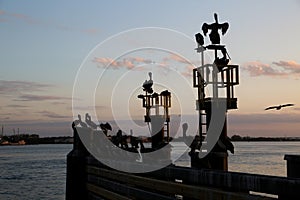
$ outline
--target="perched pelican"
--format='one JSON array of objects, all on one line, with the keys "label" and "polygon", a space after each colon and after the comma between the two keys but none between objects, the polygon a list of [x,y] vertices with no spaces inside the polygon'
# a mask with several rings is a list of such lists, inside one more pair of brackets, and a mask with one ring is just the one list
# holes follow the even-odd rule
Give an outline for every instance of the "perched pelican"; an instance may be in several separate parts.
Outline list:
[{"label": "perched pelican", "polygon": [[183,134],[183,141],[187,146],[191,146],[192,143],[194,138],[192,136],[188,136],[186,135],[188,127],[188,125],[189,124],[186,123],[182,124]]},{"label": "perched pelican", "polygon": [[294,104],[282,104],[284,105],[272,106],[268,107],[264,110],[268,110],[273,109],[279,110],[283,107],[294,106]]},{"label": "perched pelican", "polygon": [[208,30],[212,30],[211,31],[209,35],[210,39],[213,45],[214,44],[220,44],[220,36],[218,32],[219,29],[221,29],[222,33],[223,36],[227,31],[229,27],[229,24],[227,22],[220,24],[218,21],[218,17],[216,13],[214,14],[215,22],[211,24],[204,23],[202,27],[202,30],[205,37],[208,32]]},{"label": "perched pelican", "polygon": [[91,117],[87,112],[85,116],[85,121],[88,125],[89,126],[93,129],[97,129],[97,125],[91,120]]},{"label": "perched pelican", "polygon": [[77,123],[79,123],[81,127],[83,127],[87,128],[88,126],[82,121],[81,116],[82,115],[78,114],[78,122],[76,119]]},{"label": "perched pelican", "polygon": [[229,150],[233,155],[234,153],[234,147],[232,143],[229,138],[229,137],[226,136],[226,138],[220,138],[217,143],[218,143],[219,147],[225,150]]},{"label": "perched pelican", "polygon": [[153,93],[152,84],[153,86],[152,74],[150,71],[148,74],[150,79],[149,80],[145,80],[145,82],[143,84],[144,91],[148,92],[149,93]]},{"label": "perched pelican", "polygon": [[137,150],[139,155],[139,159],[136,159],[136,161],[142,163],[143,161],[143,160],[141,152],[141,145],[138,144],[138,146]]},{"label": "perched pelican", "polygon": [[109,129],[111,132],[112,128],[111,125],[107,122],[104,124],[102,123],[99,125],[104,134],[107,136],[107,133]]},{"label": "perched pelican", "polygon": [[195,34],[196,41],[198,45],[199,46],[203,46],[204,42],[204,37],[200,34],[202,33],[199,33]]}]

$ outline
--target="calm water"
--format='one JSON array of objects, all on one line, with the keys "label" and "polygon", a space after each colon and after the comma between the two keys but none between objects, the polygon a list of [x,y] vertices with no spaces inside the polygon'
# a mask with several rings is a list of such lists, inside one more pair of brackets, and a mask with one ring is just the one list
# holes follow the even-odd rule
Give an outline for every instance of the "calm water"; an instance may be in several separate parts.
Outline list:
[{"label": "calm water", "polygon": [[[64,199],[65,191],[66,167],[66,155],[71,149],[73,145],[34,145],[30,146],[0,146],[0,199],[28,199],[32,200],[39,199],[51,199],[55,200]],[[286,164],[283,158],[284,154],[300,154],[300,142],[241,142],[234,144],[236,153],[229,156],[229,171],[236,171],[281,176],[286,176]],[[177,165],[189,166],[189,156],[185,153],[181,158],[176,161]],[[176,149],[175,156],[185,150],[181,144],[175,143]]]},{"label": "calm water", "polygon": [[72,149],[72,145],[28,145],[23,146],[0,146],[0,200],[12,199],[21,200],[29,199],[33,200],[44,199],[55,200],[64,199],[65,193],[66,163],[66,155]]}]

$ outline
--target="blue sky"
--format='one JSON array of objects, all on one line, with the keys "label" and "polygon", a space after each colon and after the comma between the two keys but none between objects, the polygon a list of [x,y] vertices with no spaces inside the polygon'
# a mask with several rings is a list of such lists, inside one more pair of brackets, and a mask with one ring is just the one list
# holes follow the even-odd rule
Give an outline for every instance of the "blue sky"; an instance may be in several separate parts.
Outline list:
[{"label": "blue sky", "polygon": [[[254,135],[282,135],[298,136],[300,129],[300,97],[299,92],[300,62],[299,51],[300,43],[299,36],[300,2],[295,0],[283,1],[187,1],[89,1],[84,3],[77,1],[5,1],[0,1],[0,47],[0,103],[0,125],[4,125],[7,134],[11,133],[13,128],[19,128],[24,132],[36,132],[43,136],[52,135],[71,135],[69,124],[73,120],[72,107],[72,92],[76,75],[85,58],[89,59],[89,64],[94,71],[102,70],[101,63],[91,62],[95,58],[111,58],[117,48],[131,49],[131,44],[124,43],[120,44],[113,43],[105,53],[96,50],[89,58],[89,52],[100,43],[112,36],[131,29],[147,27],[158,27],[175,30],[189,37],[192,41],[195,33],[199,32],[203,22],[213,23],[213,13],[218,12],[220,22],[228,21],[230,25],[229,31],[222,39],[222,43],[226,44],[232,63],[240,65],[241,84],[236,88],[239,106],[238,110],[229,112],[229,134]],[[296,103],[295,107],[288,108],[277,112],[273,111],[265,112],[264,107],[282,103]],[[196,43],[184,43],[186,49],[190,48],[190,52],[185,52],[186,56],[193,58],[197,55],[194,50]],[[137,53],[133,55],[158,61],[159,56],[169,57],[163,53],[152,57],[148,53],[141,54]],[[97,97],[97,107],[110,107],[110,102],[103,102],[101,95]],[[140,85],[142,80],[147,79],[147,71],[141,71],[135,84]],[[180,68],[182,62],[173,58],[171,66],[177,66],[179,71],[183,72],[185,66]],[[110,72],[120,74],[129,69],[121,67]],[[133,79],[128,75],[130,81],[122,80],[122,84],[134,85]],[[161,40],[169,41],[167,36],[162,36]],[[106,110],[100,110],[98,114],[105,114]],[[170,46],[175,45],[176,41],[170,41]],[[184,102],[188,103],[189,99],[180,99]],[[142,113],[138,111],[132,111],[137,115]],[[173,113],[178,114],[174,107]],[[193,107],[195,102],[190,102]],[[131,43],[135,42],[133,37]],[[157,79],[162,77],[156,75]],[[154,38],[149,37],[149,41]]]}]

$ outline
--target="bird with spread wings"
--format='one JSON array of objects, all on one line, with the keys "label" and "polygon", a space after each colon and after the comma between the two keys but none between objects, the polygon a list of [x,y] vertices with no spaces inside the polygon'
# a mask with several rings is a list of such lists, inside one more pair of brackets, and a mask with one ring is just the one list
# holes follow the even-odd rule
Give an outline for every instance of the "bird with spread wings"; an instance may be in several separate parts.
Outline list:
[{"label": "bird with spread wings", "polygon": [[282,104],[284,105],[272,106],[265,108],[265,110],[269,110],[274,109],[279,110],[284,107],[293,106],[295,105],[293,104]]}]

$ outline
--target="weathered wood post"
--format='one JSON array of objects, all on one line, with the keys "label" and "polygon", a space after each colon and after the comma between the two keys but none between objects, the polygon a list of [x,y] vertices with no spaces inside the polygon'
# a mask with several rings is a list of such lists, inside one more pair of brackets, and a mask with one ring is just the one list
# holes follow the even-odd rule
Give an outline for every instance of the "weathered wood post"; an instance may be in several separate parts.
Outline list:
[{"label": "weathered wood post", "polygon": [[75,123],[73,121],[72,126],[74,138],[73,148],[71,152],[67,155],[67,170],[66,191],[66,200],[77,200],[86,199],[87,197],[86,180],[87,176],[86,171],[86,157],[88,153],[86,149],[80,139],[77,130],[76,131]]},{"label": "weathered wood post", "polygon": [[283,159],[287,161],[287,177],[296,178],[300,178],[300,155],[285,155]]},{"label": "weathered wood post", "polygon": [[[287,177],[290,178],[295,178],[300,179],[300,155],[285,155],[283,159],[287,161]],[[279,200],[296,199],[299,199],[299,196],[294,194],[290,194],[280,195],[278,197]]]}]

